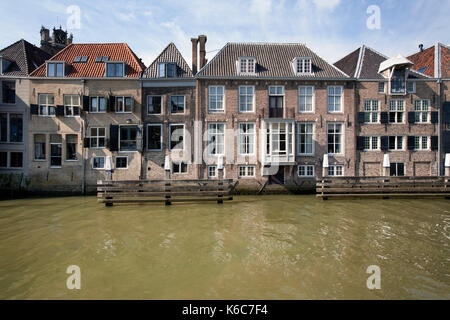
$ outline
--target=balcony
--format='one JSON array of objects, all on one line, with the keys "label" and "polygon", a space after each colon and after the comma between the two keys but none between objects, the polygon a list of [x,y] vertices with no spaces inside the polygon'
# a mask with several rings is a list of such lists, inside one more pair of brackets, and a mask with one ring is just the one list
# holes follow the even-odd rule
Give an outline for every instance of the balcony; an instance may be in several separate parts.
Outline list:
[{"label": "balcony", "polygon": [[261,131],[261,138],[260,140],[262,144],[261,150],[262,154],[262,161],[264,165],[270,164],[289,165],[295,165],[295,125],[293,120],[274,121],[272,120],[263,120],[263,127]]}]

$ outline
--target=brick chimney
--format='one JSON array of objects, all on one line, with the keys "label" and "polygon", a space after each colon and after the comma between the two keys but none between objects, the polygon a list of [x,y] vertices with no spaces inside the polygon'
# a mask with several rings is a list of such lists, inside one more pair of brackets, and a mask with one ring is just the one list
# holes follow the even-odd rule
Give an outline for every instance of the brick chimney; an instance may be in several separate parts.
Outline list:
[{"label": "brick chimney", "polygon": [[200,64],[199,69],[203,68],[205,66],[206,62],[206,50],[205,46],[207,39],[206,35],[199,35],[198,38],[198,40],[200,44]]},{"label": "brick chimney", "polygon": [[192,71],[194,75],[197,73],[198,57],[198,38],[191,38],[192,46]]}]

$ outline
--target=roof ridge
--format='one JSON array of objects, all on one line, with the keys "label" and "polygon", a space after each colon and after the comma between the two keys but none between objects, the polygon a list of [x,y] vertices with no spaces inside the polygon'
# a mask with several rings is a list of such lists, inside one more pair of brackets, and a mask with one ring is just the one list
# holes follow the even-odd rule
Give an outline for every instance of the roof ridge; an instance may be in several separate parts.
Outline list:
[{"label": "roof ridge", "polygon": [[386,59],[388,59],[390,58],[386,55],[366,45],[364,45],[366,49],[368,49],[381,56]]},{"label": "roof ridge", "polygon": [[328,61],[323,58],[313,50],[309,47],[305,45],[304,46],[320,59],[332,67],[337,71],[341,73],[345,76],[349,78],[351,78],[350,76],[338,68],[333,64],[329,63]]},{"label": "roof ridge", "polygon": [[209,61],[199,70],[198,71],[195,76],[199,75],[204,69],[218,57],[225,48],[232,44],[231,42],[227,42],[216,54],[213,58]]},{"label": "roof ridge", "polygon": [[23,39],[20,40],[23,47],[23,52],[25,65],[26,73],[29,74],[29,69],[27,55],[25,44],[25,40]]},{"label": "roof ridge", "polygon": [[298,42],[299,43],[291,42],[265,42],[258,41],[254,42],[228,42],[227,44],[237,44],[260,45],[298,45],[307,46],[305,45],[307,44]]},{"label": "roof ridge", "polygon": [[146,69],[145,65],[141,61],[134,52],[128,45],[127,43],[123,43],[123,44],[127,50],[128,50],[132,57],[135,61],[141,68],[141,76],[145,69]]},{"label": "roof ridge", "polygon": [[19,39],[19,40],[2,49],[1,48],[0,52],[10,48],[11,47],[15,45],[24,39]]},{"label": "roof ridge", "polygon": [[359,78],[361,72],[363,60],[364,60],[365,46],[366,45],[361,45],[363,46],[359,47],[359,52],[358,59],[355,70],[354,76],[355,78]]}]

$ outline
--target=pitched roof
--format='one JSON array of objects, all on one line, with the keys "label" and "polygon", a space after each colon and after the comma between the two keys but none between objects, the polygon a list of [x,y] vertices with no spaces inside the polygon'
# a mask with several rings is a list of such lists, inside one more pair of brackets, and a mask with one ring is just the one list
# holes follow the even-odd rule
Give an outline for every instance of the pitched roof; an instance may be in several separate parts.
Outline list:
[{"label": "pitched roof", "polygon": [[160,54],[151,64],[145,71],[142,78],[158,78],[158,64],[164,62],[169,62],[176,63],[177,69],[177,78],[184,78],[193,77],[193,74],[189,66],[173,42],[171,42]]},{"label": "pitched roof", "polygon": [[440,78],[438,77],[446,78],[450,78],[450,46],[448,46],[438,43],[437,44],[426,49],[422,51],[416,53],[408,57],[414,64],[413,69],[422,72],[431,77]]},{"label": "pitched roof", "polygon": [[[197,76],[202,77],[225,77],[248,78],[295,78],[299,79],[306,78],[348,78],[347,74],[343,72],[327,62],[303,44],[297,43],[227,43],[210,62],[209,62],[198,72]],[[257,74],[253,76],[251,75],[239,75],[237,71],[236,63],[240,57],[252,57],[256,58],[256,64]],[[296,57],[310,57],[312,60],[313,75],[295,75],[292,63]]]},{"label": "pitched roof", "polygon": [[334,65],[348,74],[353,77],[360,79],[384,79],[384,77],[378,73],[378,69],[380,64],[388,59],[388,57],[382,54],[367,46],[364,45],[359,48],[335,63]]},{"label": "pitched roof", "polygon": [[26,76],[51,57],[47,53],[23,39],[21,39],[0,51],[0,55],[12,62],[9,67],[5,70],[3,70],[3,76]]},{"label": "pitched roof", "polygon": [[[108,43],[96,44],[71,44],[49,59],[49,61],[64,61],[69,67],[66,76],[70,78],[99,77],[104,77],[106,65],[104,62],[96,62],[97,56],[104,56],[109,57],[108,61],[121,61],[125,62],[127,66],[126,75],[127,78],[139,78],[144,70],[145,66],[126,43]],[[46,77],[46,65],[43,64],[30,75],[37,77]],[[74,62],[75,57],[88,56],[87,62]]]}]

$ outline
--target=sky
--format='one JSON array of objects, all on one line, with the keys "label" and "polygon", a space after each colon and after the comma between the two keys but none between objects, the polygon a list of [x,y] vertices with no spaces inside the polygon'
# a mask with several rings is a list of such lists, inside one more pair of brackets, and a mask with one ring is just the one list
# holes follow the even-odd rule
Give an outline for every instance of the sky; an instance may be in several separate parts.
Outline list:
[{"label": "sky", "polygon": [[62,1],[50,0],[1,0],[0,11],[4,13],[0,22],[0,47],[3,48],[22,38],[36,45],[40,44],[40,29],[42,25],[50,29],[61,26],[74,35],[74,43],[91,43],[126,42],[143,61],[148,66],[170,42],[174,42],[190,65],[191,59],[191,38],[203,34],[207,35],[206,52],[209,60],[228,42],[297,42],[304,43],[327,61],[333,63],[364,44],[388,56],[400,53],[407,56],[418,51],[418,45],[423,43],[426,48],[438,42],[450,45],[450,0],[225,0],[221,1],[193,0],[133,0],[127,1],[105,0]]}]

